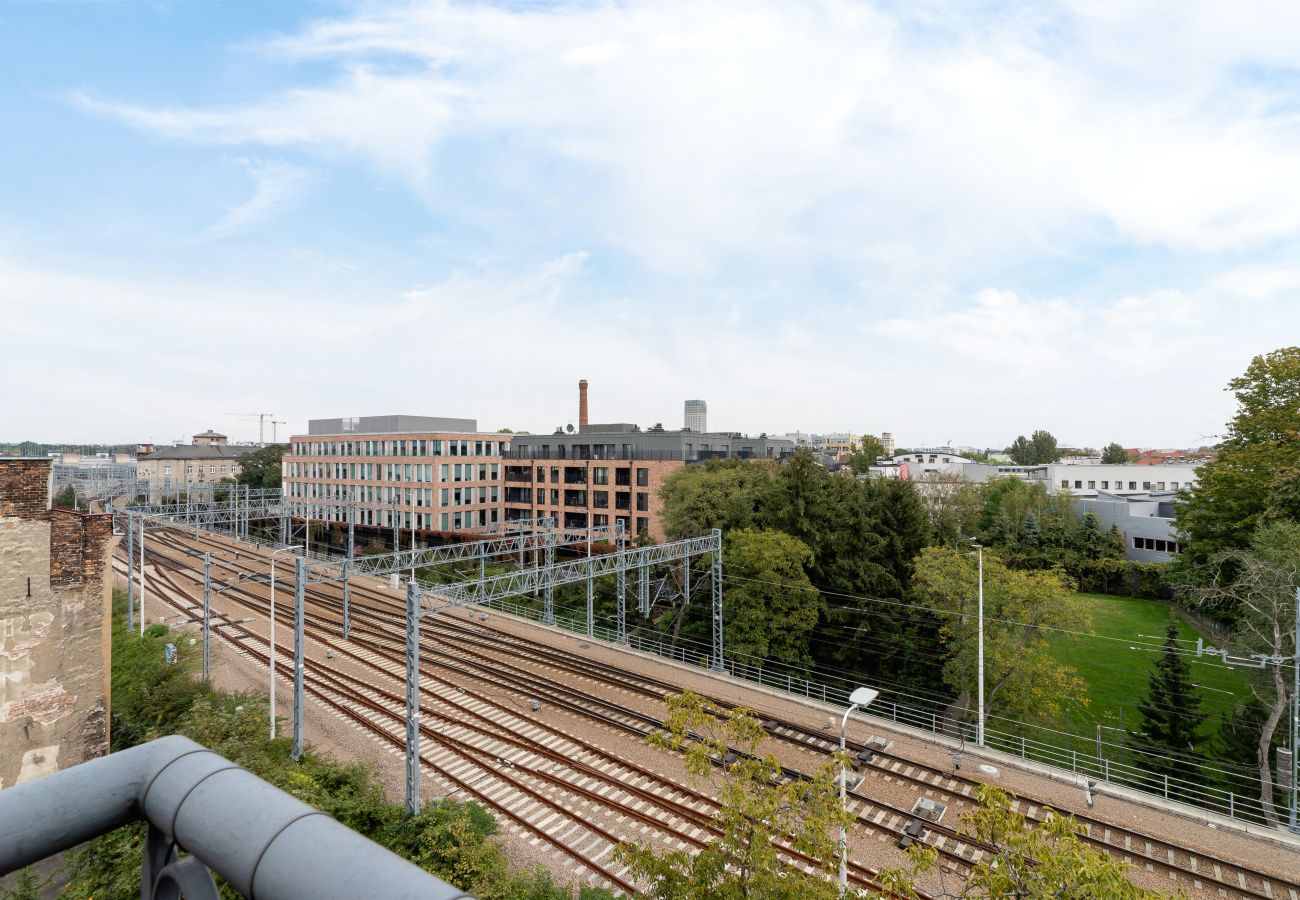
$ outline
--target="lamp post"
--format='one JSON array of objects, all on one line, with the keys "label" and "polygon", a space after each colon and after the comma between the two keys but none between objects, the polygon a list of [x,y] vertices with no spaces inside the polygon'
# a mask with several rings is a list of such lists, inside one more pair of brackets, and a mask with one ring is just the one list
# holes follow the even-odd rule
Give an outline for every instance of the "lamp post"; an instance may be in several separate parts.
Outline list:
[{"label": "lamp post", "polygon": [[276,584],[275,573],[276,555],[287,551],[304,550],[302,546],[293,545],[275,550],[271,555],[270,586],[270,629],[269,668],[270,738],[274,740],[276,733],[275,672],[277,657],[277,653],[275,631],[276,627],[275,602],[275,588]]},{"label": "lamp post", "polygon": [[977,641],[977,723],[976,744],[982,747],[985,743],[984,665],[984,618],[983,614],[984,596],[983,562],[982,557],[983,545],[975,542],[978,559]]},{"label": "lamp post", "polygon": [[[867,687],[859,687],[853,691],[849,698],[850,704],[843,717],[841,725],[840,742],[841,759],[839,784],[841,812],[847,814],[846,764],[843,758],[846,748],[846,738],[847,720],[856,709],[868,707],[878,696],[880,691]],[[840,829],[839,893],[843,896],[847,891],[847,827],[842,823]]]}]

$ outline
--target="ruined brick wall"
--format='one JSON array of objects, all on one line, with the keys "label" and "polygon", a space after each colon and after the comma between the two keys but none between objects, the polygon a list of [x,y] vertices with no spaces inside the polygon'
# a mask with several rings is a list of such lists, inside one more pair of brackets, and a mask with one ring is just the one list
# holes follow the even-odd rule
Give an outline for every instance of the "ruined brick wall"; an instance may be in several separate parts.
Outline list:
[{"label": "ruined brick wall", "polygon": [[42,519],[47,516],[50,505],[50,494],[52,474],[51,460],[47,458],[0,458],[0,517],[16,517],[24,519]]},{"label": "ruined brick wall", "polygon": [[111,593],[107,577],[115,539],[111,532],[111,516],[49,508],[49,460],[0,460],[0,788],[75,764],[107,752],[108,695]]}]

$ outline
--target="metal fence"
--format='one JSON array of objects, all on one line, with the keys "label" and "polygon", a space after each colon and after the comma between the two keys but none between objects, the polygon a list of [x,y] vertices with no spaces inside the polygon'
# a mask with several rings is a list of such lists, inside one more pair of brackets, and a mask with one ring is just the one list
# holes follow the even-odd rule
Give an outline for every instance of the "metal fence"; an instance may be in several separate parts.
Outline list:
[{"label": "metal fence", "polygon": [[[1266,824],[1257,776],[1190,759],[1180,765],[1188,777],[1179,777],[1159,771],[1171,767],[1169,761],[1127,745],[991,716],[1002,727],[985,726],[985,746],[1084,779],[1116,785],[1164,799],[1178,801],[1252,825]],[[725,656],[721,668],[734,677],[794,695],[845,707],[855,685],[850,680],[786,665]],[[869,716],[923,730],[934,736],[974,744],[975,723],[955,720],[945,712],[950,701],[920,697],[882,686],[880,697],[873,703]],[[674,646],[655,637],[629,632],[627,647],[705,669],[713,668],[709,648],[683,638]],[[540,620],[540,613],[529,605],[507,600],[494,600],[483,606],[530,620]],[[569,631],[587,634],[586,618],[567,617],[557,612],[554,625]],[[614,630],[596,623],[592,629],[593,637],[616,644]],[[1280,784],[1274,783],[1274,792],[1279,797],[1287,795]]]}]

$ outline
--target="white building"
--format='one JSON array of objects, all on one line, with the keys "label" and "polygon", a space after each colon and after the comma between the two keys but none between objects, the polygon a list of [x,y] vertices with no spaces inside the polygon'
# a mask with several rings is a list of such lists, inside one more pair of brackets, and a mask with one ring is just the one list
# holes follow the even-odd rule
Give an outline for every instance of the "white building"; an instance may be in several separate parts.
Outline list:
[{"label": "white building", "polygon": [[697,433],[707,433],[707,405],[705,400],[686,400],[684,406],[684,428]]},{"label": "white building", "polygon": [[900,468],[900,477],[915,479],[925,475],[937,475],[957,477],[966,477],[965,467],[973,464],[972,460],[958,454],[949,446],[939,448],[920,448],[907,453],[893,456],[892,463]]},{"label": "white building", "polygon": [[983,482],[996,477],[1014,477],[1043,484],[1049,493],[1067,493],[1077,497],[1096,497],[1100,491],[1123,496],[1161,492],[1175,492],[1189,488],[1196,482],[1196,471],[1199,465],[1167,465],[1155,466],[1131,464],[1075,464],[1057,463],[1035,466],[968,464],[962,468],[965,479],[975,482]]}]

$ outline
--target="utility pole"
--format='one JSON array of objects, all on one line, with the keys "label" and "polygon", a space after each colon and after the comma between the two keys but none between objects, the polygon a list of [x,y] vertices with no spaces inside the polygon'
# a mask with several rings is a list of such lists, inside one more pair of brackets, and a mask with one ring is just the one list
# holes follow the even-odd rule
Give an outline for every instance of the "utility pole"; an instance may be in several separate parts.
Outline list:
[{"label": "utility pole", "polygon": [[978,549],[979,571],[978,602],[977,613],[978,617],[977,680],[977,700],[978,706],[977,729],[977,745],[984,746],[985,740],[984,661],[984,587],[982,553],[983,548],[980,544]]},{"label": "utility pole", "polygon": [[1297,806],[1300,801],[1300,766],[1296,765],[1300,757],[1297,751],[1300,747],[1300,587],[1296,587],[1295,596],[1295,621],[1293,667],[1293,683],[1291,737],[1291,802],[1289,818],[1289,830],[1295,833],[1300,832],[1297,821]]}]

